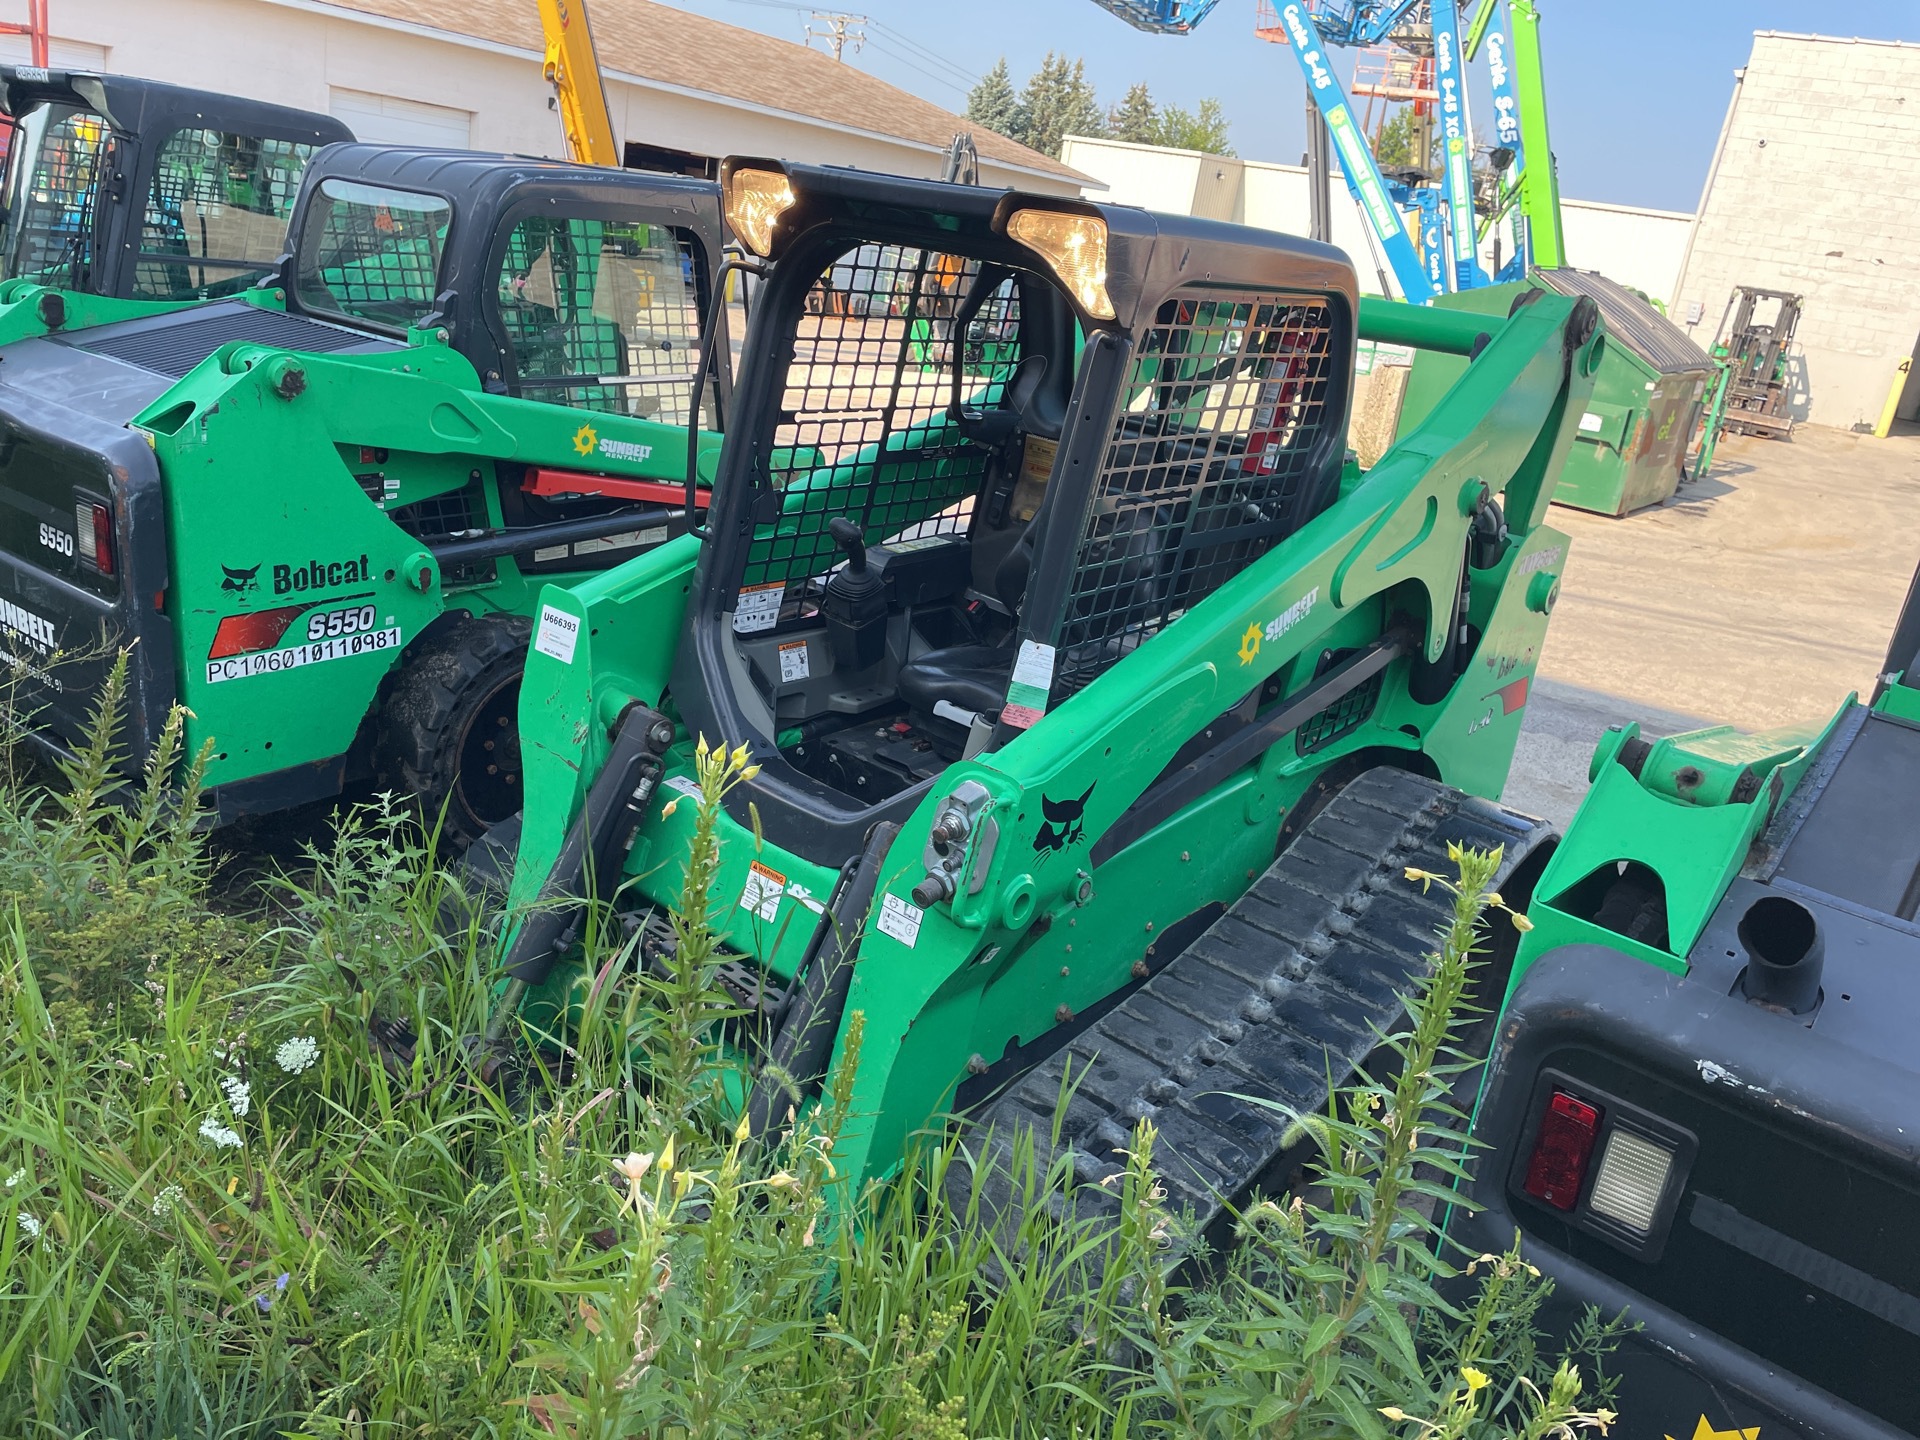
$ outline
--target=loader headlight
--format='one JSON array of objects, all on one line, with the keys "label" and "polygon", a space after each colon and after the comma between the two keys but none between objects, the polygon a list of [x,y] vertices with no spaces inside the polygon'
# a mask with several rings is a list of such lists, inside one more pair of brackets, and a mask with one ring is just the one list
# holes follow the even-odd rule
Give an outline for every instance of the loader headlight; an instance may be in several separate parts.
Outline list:
[{"label": "loader headlight", "polygon": [[727,177],[725,192],[725,217],[737,237],[754,253],[764,258],[770,254],[773,229],[782,214],[794,205],[796,198],[787,176],[778,172],[758,169],[739,169]]},{"label": "loader headlight", "polygon": [[1039,209],[1015,211],[1006,224],[1008,236],[1040,254],[1086,312],[1099,319],[1113,319],[1116,313],[1106,287],[1108,234],[1105,222],[1098,217]]}]

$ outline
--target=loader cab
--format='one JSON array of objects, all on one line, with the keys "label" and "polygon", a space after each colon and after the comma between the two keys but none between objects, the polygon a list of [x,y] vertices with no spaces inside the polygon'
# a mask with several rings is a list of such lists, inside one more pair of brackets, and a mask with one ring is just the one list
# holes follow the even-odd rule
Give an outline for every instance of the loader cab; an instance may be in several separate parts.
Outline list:
[{"label": "loader cab", "polygon": [[328,116],[128,77],[0,66],[0,105],[10,126],[0,233],[0,276],[117,298],[170,301],[235,295],[269,274],[285,247],[288,220],[307,163],[322,146],[352,138],[346,126]]},{"label": "loader cab", "polygon": [[[403,338],[411,328],[437,329],[472,363],[490,392],[674,424],[686,424],[700,328],[722,239],[717,186],[697,179],[468,152],[345,144],[323,151],[310,170],[293,216],[290,264],[281,278],[289,310],[337,325]],[[715,429],[725,389],[703,387],[702,424]]]},{"label": "loader cab", "polygon": [[751,747],[763,767],[749,788],[770,839],[812,855],[852,855],[875,820],[905,818],[948,764],[1015,740],[1334,499],[1343,464],[1357,302],[1353,270],[1340,252],[1309,242],[1127,208],[754,160],[730,160],[722,171],[729,223],[748,249],[766,258],[672,689],[690,729]]}]

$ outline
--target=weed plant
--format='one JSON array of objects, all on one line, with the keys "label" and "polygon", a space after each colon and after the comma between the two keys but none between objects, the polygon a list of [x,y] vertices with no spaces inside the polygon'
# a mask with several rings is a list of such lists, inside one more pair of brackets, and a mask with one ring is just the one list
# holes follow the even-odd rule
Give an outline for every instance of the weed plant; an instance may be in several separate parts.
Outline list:
[{"label": "weed plant", "polygon": [[[0,800],[0,1434],[78,1440],[565,1436],[587,1437],[1396,1436],[1571,1435],[1609,1420],[1568,1359],[1541,1354],[1530,1324],[1545,1284],[1513,1255],[1479,1257],[1477,1301],[1455,1311],[1430,1287],[1446,1270],[1428,1214],[1469,1160],[1446,1095],[1458,1072],[1447,1043],[1482,920],[1492,857],[1460,854],[1453,924],[1392,1048],[1397,1078],[1353,1087],[1327,1116],[1301,1117],[1326,1157],[1311,1197],[1260,1203],[1242,1218],[1238,1245],[1199,1281],[1169,1274],[1170,1217],[1154,1175],[1152,1125],[1137,1132],[1117,1231],[1047,1217],[1069,1174],[1025,1167],[1026,1223],[1010,1238],[948,1199],[965,1131],[939,1131],[897,1176],[852,1195],[834,1163],[861,1037],[859,1016],[819,1105],[762,1143],[740,1121],[709,891],[720,797],[745,774],[746,755],[701,749],[699,837],[687,859],[672,960],[649,970],[616,926],[588,932],[593,981],[564,1056],[520,1098],[475,1078],[460,1038],[483,1030],[495,966],[489,930],[391,802],[352,815],[276,905],[239,918],[208,905],[208,864],[194,820],[200,771],[173,716],[130,803],[108,805],[125,668],[107,686],[93,742],[55,792],[16,782]],[[368,1040],[375,1013],[412,1028],[406,1059],[383,1065]]]}]

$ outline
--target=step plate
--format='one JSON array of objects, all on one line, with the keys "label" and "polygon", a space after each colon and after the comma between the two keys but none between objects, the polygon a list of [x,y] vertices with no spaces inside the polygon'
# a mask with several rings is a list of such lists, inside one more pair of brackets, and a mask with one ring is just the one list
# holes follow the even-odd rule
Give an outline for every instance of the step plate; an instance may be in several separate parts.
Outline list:
[{"label": "step plate", "polygon": [[[1277,1191],[1306,1156],[1298,1140],[1290,1149],[1288,1116],[1243,1097],[1255,1097],[1303,1112],[1325,1111],[1329,1076],[1344,1085],[1405,1013],[1400,997],[1429,970],[1438,930],[1451,920],[1451,894],[1406,880],[1408,866],[1453,876],[1448,844],[1505,849],[1497,888],[1551,832],[1540,823],[1410,772],[1382,768],[1366,772],[1341,791],[1297,840],[1212,927],[1129,998],[974,1114],[963,1159],[949,1171],[950,1198],[963,1209],[977,1184],[983,1213],[1008,1234],[1019,1223],[1011,1167],[1015,1134],[1030,1129],[1041,1169],[1070,1149],[1075,1176],[1072,1203],[1080,1216],[1118,1215],[1119,1177],[1135,1123],[1150,1116],[1160,1131],[1154,1159],[1172,1209],[1187,1215],[1188,1235],[1198,1235],[1257,1186]],[[1054,1114],[1068,1069],[1075,1087],[1052,1144]]]}]

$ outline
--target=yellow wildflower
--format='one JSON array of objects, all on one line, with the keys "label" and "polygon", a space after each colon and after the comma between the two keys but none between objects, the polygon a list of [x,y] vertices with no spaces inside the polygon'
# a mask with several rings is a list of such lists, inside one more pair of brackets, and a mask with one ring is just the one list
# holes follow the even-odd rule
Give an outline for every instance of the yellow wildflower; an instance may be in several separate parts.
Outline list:
[{"label": "yellow wildflower", "polygon": [[1523,914],[1514,912],[1509,915],[1515,929],[1523,933],[1532,931],[1535,927],[1529,918]]},{"label": "yellow wildflower", "polygon": [[1467,1386],[1469,1394],[1476,1393],[1490,1384],[1489,1376],[1473,1366],[1462,1367],[1461,1375]]}]

